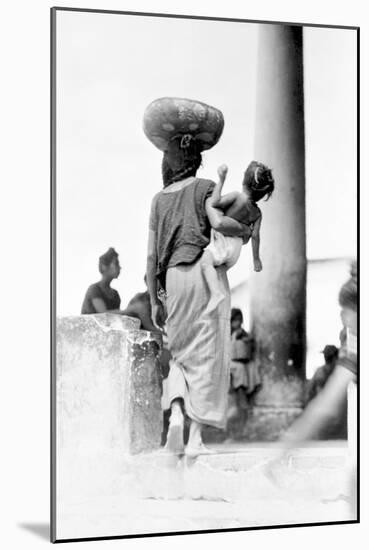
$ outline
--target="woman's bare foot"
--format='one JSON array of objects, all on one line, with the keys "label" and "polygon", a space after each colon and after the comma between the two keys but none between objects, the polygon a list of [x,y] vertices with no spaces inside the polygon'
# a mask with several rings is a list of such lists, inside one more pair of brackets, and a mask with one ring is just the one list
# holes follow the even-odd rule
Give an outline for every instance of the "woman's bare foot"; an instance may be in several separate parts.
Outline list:
[{"label": "woman's bare foot", "polygon": [[190,458],[195,458],[200,455],[206,454],[210,454],[213,452],[203,444],[201,432],[202,430],[202,425],[196,421],[192,420],[190,430],[189,438],[188,443],[185,450],[185,455]]},{"label": "woman's bare foot", "polygon": [[203,442],[201,441],[200,443],[196,445],[192,445],[188,444],[185,449],[185,453],[186,457],[191,458],[196,458],[201,455],[207,455],[214,454],[214,451],[205,446]]}]

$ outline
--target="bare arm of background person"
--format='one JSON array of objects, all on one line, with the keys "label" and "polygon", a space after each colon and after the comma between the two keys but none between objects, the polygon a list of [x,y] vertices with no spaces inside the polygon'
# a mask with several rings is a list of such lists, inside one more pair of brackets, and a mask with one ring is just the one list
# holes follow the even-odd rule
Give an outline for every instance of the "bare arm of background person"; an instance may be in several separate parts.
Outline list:
[{"label": "bare arm of background person", "polygon": [[324,428],[334,421],[345,405],[347,397],[347,389],[351,381],[356,382],[356,375],[346,368],[338,364],[322,390],[308,405],[302,414],[287,431],[282,439],[285,451],[294,447],[300,443],[313,439],[318,435],[320,430]]}]

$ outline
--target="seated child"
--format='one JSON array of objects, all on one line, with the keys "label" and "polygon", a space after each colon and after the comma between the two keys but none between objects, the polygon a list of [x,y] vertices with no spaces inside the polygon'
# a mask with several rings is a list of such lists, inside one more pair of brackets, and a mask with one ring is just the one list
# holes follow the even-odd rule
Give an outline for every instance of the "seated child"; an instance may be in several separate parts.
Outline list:
[{"label": "seated child", "polygon": [[[260,162],[252,161],[246,170],[242,185],[242,192],[231,192],[223,196],[221,194],[228,169],[223,163],[218,169],[219,181],[215,187],[211,198],[213,207],[219,208],[228,216],[250,227],[251,231],[254,270],[258,272],[262,270],[262,265],[259,254],[260,242],[260,230],[262,214],[256,203],[264,197],[270,197],[274,189],[274,180],[270,169]],[[211,295],[208,309],[214,309],[223,297],[218,284],[218,279],[215,267],[224,264],[230,269],[238,260],[243,242],[240,237],[228,237],[212,229],[210,242],[203,254],[201,264]]]}]

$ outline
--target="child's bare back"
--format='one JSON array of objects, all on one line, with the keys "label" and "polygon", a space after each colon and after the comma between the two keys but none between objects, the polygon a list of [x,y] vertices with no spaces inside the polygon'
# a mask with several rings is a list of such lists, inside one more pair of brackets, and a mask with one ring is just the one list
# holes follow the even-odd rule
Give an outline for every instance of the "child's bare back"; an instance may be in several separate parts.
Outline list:
[{"label": "child's bare back", "polygon": [[213,206],[221,209],[224,213],[226,215],[246,225],[251,226],[261,217],[261,211],[252,199],[244,192],[234,191],[221,196],[221,192],[223,187],[228,170],[227,166],[223,164],[218,169],[219,182],[213,194]]}]

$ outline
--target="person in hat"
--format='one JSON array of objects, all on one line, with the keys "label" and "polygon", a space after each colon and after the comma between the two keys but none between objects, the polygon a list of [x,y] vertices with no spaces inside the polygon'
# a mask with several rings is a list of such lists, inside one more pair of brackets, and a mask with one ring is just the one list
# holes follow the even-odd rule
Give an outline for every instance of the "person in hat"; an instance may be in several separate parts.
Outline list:
[{"label": "person in hat", "polygon": [[[218,168],[219,180],[212,193],[211,203],[214,208],[219,208],[228,216],[250,227],[251,232],[254,269],[257,273],[262,270],[262,263],[260,257],[260,232],[262,213],[257,203],[265,196],[268,201],[274,190],[274,179],[270,169],[260,162],[252,161],[245,172],[242,184],[242,192],[235,191],[221,196],[222,191],[228,169],[224,164]],[[206,279],[211,291],[210,309],[216,306],[217,302],[222,298],[221,291],[217,282],[215,267],[224,264],[230,269],[238,260],[243,243],[241,238],[225,236],[212,229],[210,243],[203,254],[202,263]]]},{"label": "person in hat", "polygon": [[121,299],[117,290],[111,287],[111,282],[116,278],[118,278],[121,270],[118,253],[113,248],[109,248],[107,252],[100,256],[98,266],[99,271],[101,275],[101,280],[89,286],[84,298],[81,310],[81,314],[94,314],[108,312],[112,312],[121,313],[120,310]]},{"label": "person in hat", "polygon": [[326,345],[322,351],[324,356],[325,364],[317,369],[311,379],[307,385],[306,394],[306,404],[318,395],[318,393],[322,390],[333,371],[336,365],[338,359],[338,355],[339,349],[334,345]]},{"label": "person in hat", "polygon": [[[208,451],[202,442],[202,429],[204,424],[225,430],[228,395],[230,354],[230,292],[225,265],[217,267],[217,276],[224,297],[213,311],[207,311],[210,294],[201,266],[201,257],[210,240],[211,227],[226,235],[243,237],[246,242],[251,233],[248,227],[227,216],[219,209],[213,208],[210,202],[215,183],[210,180],[197,177],[197,172],[202,162],[202,152],[205,148],[201,133],[193,134],[188,127],[182,126],[181,132],[170,136],[164,149],[162,164],[163,189],[154,196],[151,207],[149,230],[147,265],[147,282],[151,300],[153,321],[159,327],[163,327],[165,320],[163,305],[158,297],[158,284],[166,290],[166,327],[169,351],[171,355],[170,368],[162,400],[163,410],[171,410],[166,446],[167,451],[177,454],[185,454],[193,458]],[[185,413],[191,420],[188,442],[185,449],[183,438]],[[205,119],[200,117],[198,123],[191,118],[192,127],[199,127]],[[192,101],[190,117],[183,117],[183,124],[194,114]],[[185,99],[180,113],[187,107]]]}]

